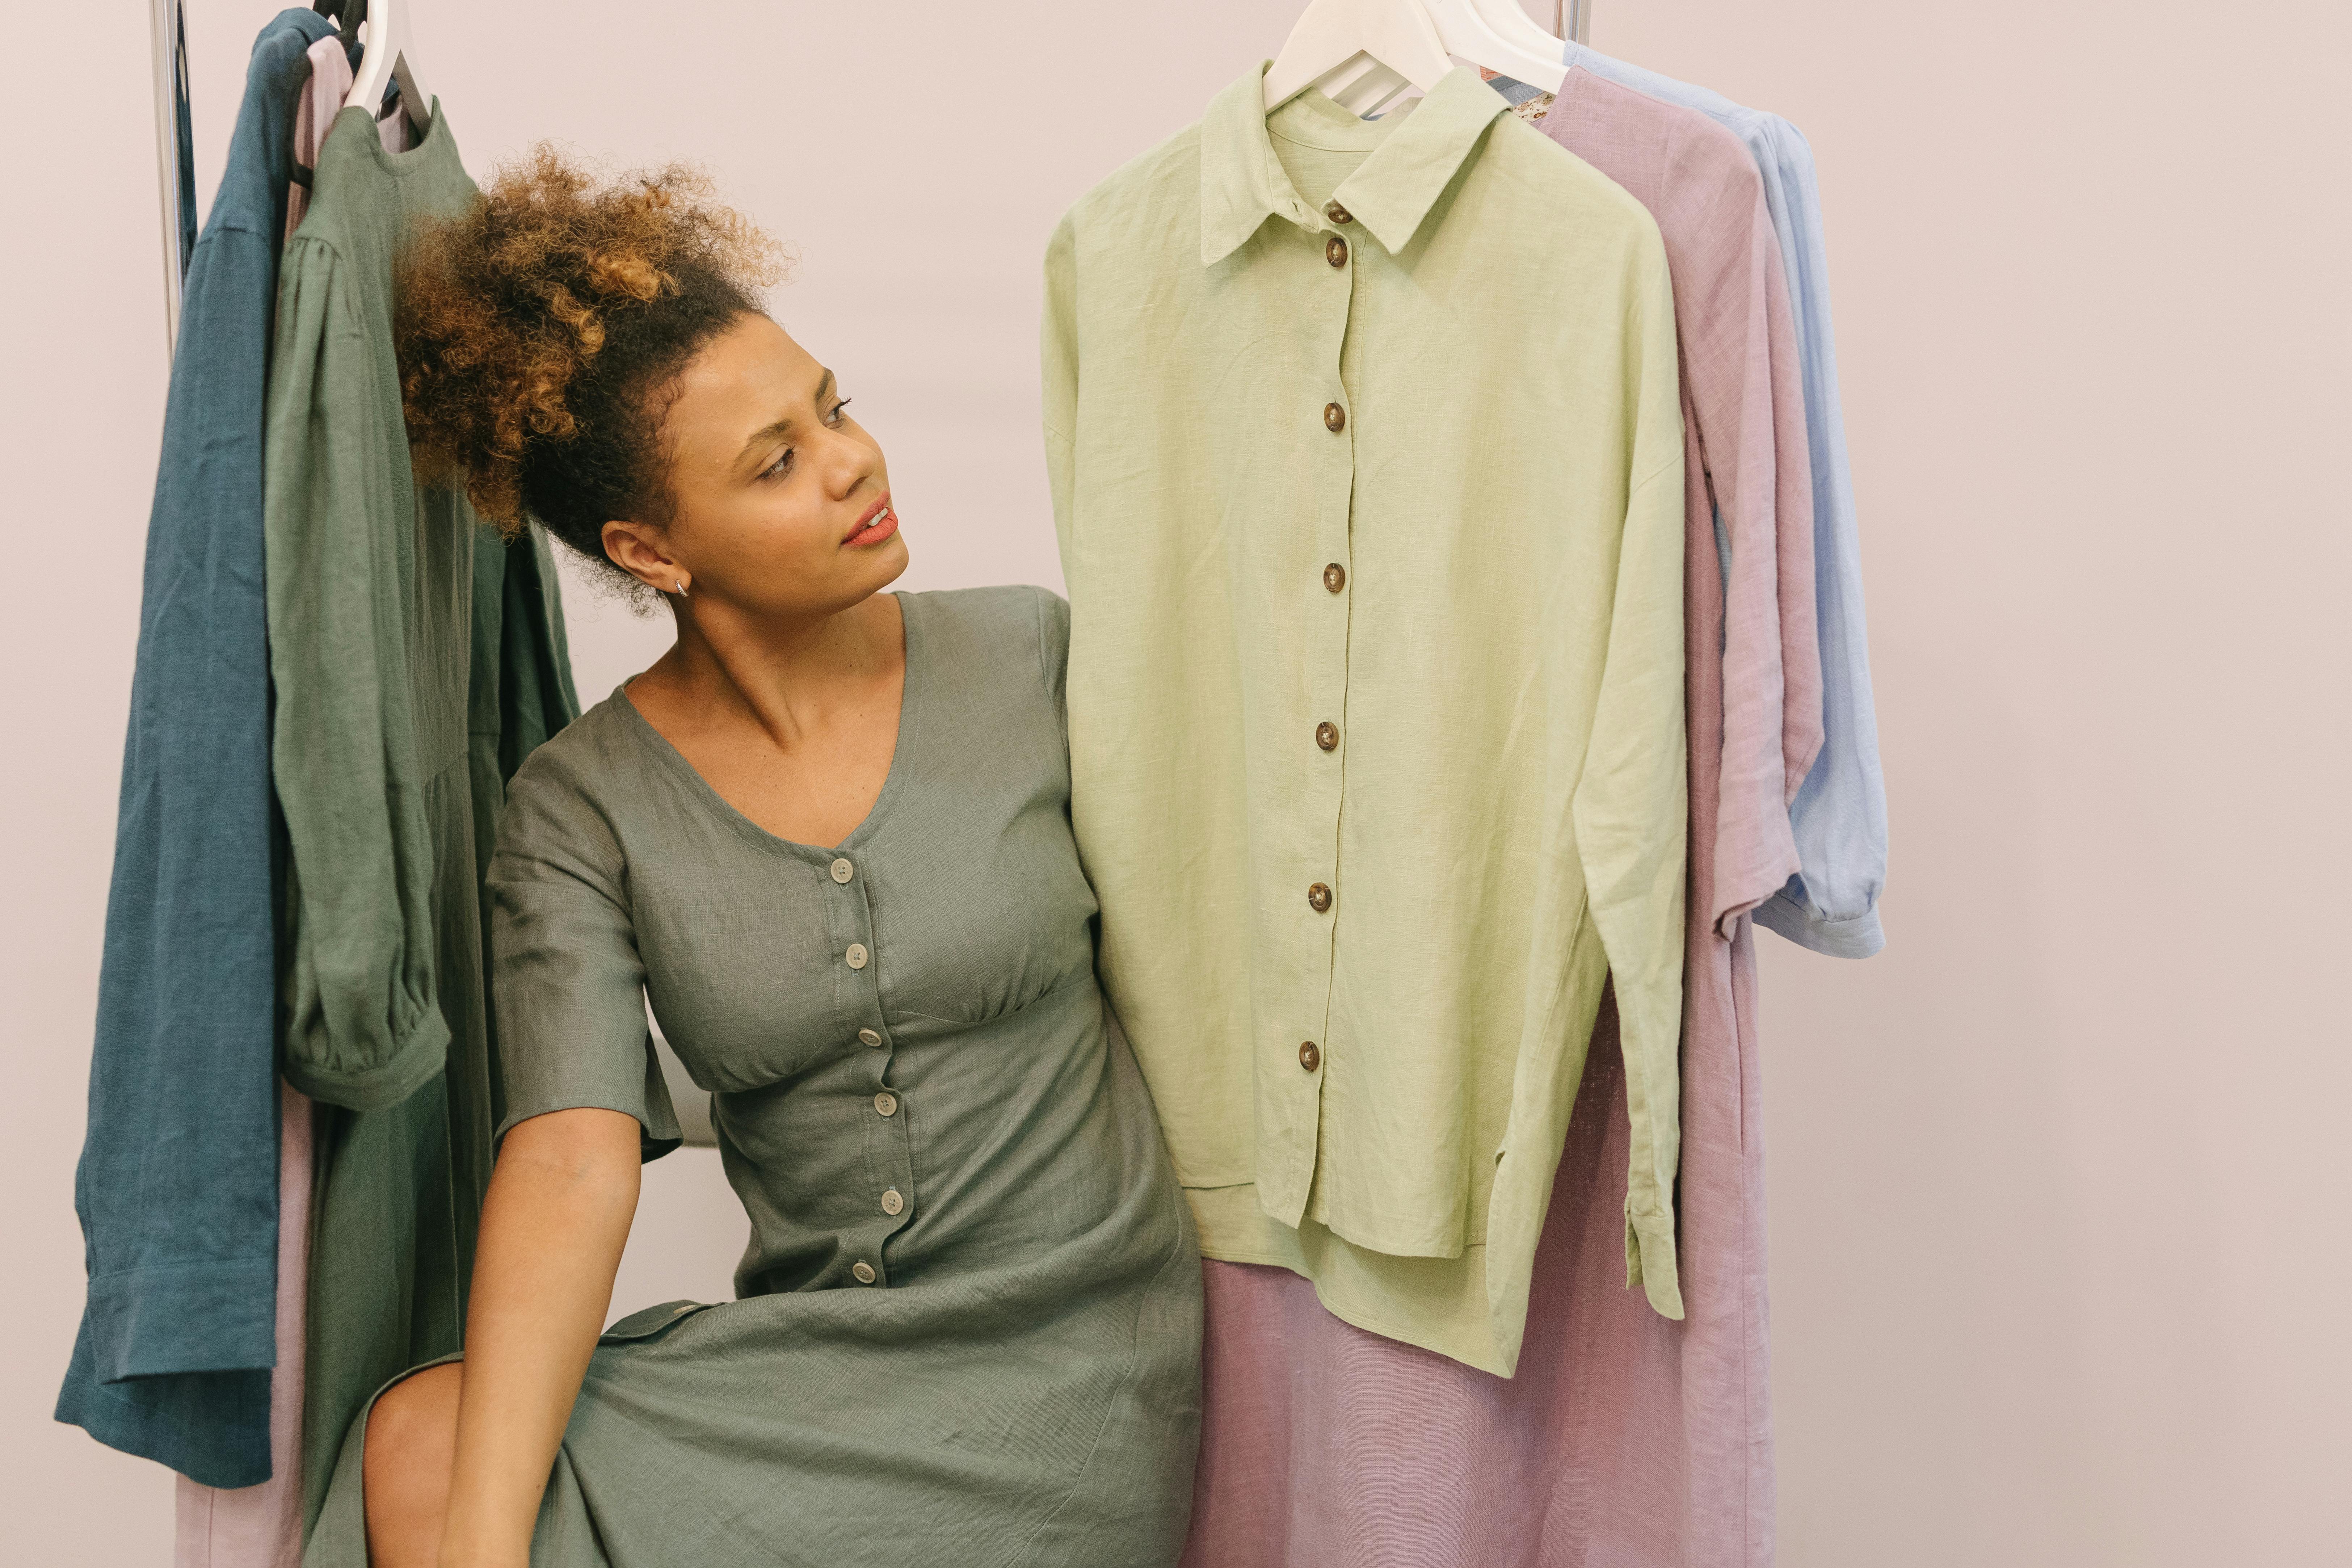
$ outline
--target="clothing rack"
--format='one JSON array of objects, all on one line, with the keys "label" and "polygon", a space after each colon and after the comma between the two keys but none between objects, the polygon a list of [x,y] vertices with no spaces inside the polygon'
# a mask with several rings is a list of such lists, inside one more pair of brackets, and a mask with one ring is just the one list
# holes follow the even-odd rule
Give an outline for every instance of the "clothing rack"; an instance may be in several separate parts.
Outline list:
[{"label": "clothing rack", "polygon": [[180,173],[183,154],[184,116],[188,92],[183,0],[150,0],[157,136],[160,214],[164,266],[164,296],[167,357],[175,351],[184,274],[188,258],[184,232],[194,215],[184,210],[184,194]]},{"label": "clothing rack", "polygon": [[[185,226],[194,216],[184,210],[184,194],[179,174],[183,154],[184,114],[188,94],[184,0],[150,0],[158,158],[159,211],[164,261],[164,306],[167,356],[175,351],[186,253]],[[1554,33],[1579,44],[1588,41],[1591,0],[1555,0]]]},{"label": "clothing rack", "polygon": [[[164,263],[164,307],[167,356],[175,352],[183,281],[189,247],[185,233],[194,215],[184,210],[184,196],[180,176],[188,90],[184,0],[149,0],[158,153],[159,210]],[[1588,42],[1591,0],[1555,0],[1553,32],[1576,43]],[[342,5],[317,7],[339,17]]]}]

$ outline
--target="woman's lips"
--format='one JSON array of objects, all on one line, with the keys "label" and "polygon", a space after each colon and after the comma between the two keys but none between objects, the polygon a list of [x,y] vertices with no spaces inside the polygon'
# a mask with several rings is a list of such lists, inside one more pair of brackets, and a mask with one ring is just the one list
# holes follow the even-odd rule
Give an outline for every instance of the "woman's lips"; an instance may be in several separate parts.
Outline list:
[{"label": "woman's lips", "polygon": [[876,508],[860,520],[861,526],[843,542],[845,547],[861,547],[875,544],[887,539],[898,530],[898,521],[895,509],[887,497]]}]

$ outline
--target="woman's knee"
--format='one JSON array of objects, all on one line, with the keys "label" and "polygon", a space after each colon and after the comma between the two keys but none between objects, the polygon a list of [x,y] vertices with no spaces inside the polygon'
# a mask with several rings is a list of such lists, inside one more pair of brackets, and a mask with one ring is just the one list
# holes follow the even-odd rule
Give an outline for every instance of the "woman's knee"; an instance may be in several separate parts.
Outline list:
[{"label": "woman's knee", "polygon": [[373,1463],[380,1448],[388,1453],[423,1447],[453,1446],[463,1371],[463,1363],[455,1362],[423,1369],[388,1388],[375,1400],[369,1415],[366,1440],[367,1458]]},{"label": "woman's knee", "polygon": [[[379,1395],[369,1413],[362,1461],[368,1531],[374,1561],[390,1568],[437,1546],[449,1491],[463,1364],[452,1362],[415,1373]],[[429,1554],[415,1560],[431,1562]]]}]

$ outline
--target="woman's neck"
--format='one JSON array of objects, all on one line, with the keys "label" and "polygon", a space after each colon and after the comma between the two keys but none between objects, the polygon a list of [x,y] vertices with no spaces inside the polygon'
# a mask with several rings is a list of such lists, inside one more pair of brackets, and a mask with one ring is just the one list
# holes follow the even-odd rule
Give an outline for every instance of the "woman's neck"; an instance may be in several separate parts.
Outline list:
[{"label": "woman's neck", "polygon": [[903,676],[905,641],[900,601],[891,593],[878,593],[855,605],[814,619],[792,621],[751,616],[721,603],[677,603],[677,638],[671,650],[630,686],[631,700],[667,734],[756,728],[780,751],[797,752],[849,713],[868,710],[879,688],[897,689]]}]

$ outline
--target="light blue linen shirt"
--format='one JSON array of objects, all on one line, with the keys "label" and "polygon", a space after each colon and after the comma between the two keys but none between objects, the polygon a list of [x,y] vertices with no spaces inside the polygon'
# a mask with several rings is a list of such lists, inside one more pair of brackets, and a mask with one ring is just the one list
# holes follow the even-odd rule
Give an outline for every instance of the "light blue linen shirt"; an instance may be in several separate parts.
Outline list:
[{"label": "light blue linen shirt", "polygon": [[1741,137],[1757,161],[1782,253],[1799,340],[1811,453],[1820,655],[1823,682],[1824,743],[1790,810],[1801,870],[1755,914],[1759,923],[1813,951],[1842,957],[1870,957],[1885,944],[1876,906],[1885,881],[1887,839],[1885,804],[1870,674],[1855,508],[1837,385],[1834,342],[1816,172],[1810,146],[1797,128],[1777,115],[1745,108],[1709,89],[1677,81],[1569,42],[1565,63],[1667,102],[1702,112]]}]

